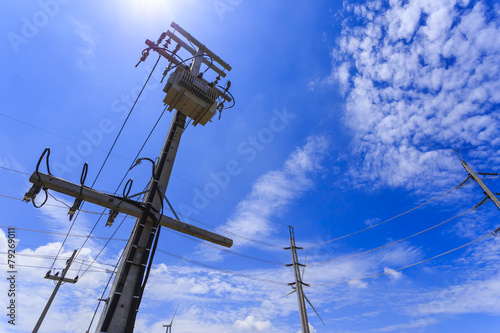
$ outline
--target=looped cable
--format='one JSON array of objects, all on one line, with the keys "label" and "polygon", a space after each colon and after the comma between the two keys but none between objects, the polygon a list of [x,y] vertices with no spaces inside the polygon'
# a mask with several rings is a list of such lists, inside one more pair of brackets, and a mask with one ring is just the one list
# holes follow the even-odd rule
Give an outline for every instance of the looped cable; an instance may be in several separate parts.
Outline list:
[{"label": "looped cable", "polygon": [[89,163],[85,162],[80,179],[80,184],[83,186],[85,182],[87,176],[88,170],[88,164]]},{"label": "looped cable", "polygon": [[[125,185],[123,191],[123,198],[127,198],[131,190],[133,182],[133,180],[134,179],[130,178]],[[127,188],[128,185],[128,190]]]},{"label": "looped cable", "polygon": [[81,188],[80,189],[80,195],[81,197],[82,193],[85,181],[87,176],[88,170],[88,164],[86,161],[83,167],[80,179]]},{"label": "looped cable", "polygon": [[42,160],[45,154],[47,153],[46,161],[46,165],[48,174],[52,176],[49,165],[50,148],[48,146],[44,151],[40,157],[36,167],[36,171],[35,171],[38,177],[39,182],[41,179],[40,175],[39,174],[39,167]]},{"label": "looped cable", "polygon": [[137,159],[135,163],[129,170],[133,169],[136,166],[140,164],[144,160],[146,160],[152,163],[152,175],[154,179],[154,175],[156,168],[156,163],[155,161],[151,159],[146,157],[147,158],[141,158]]},{"label": "looped cable", "polygon": [[48,199],[48,189],[44,188],[42,188],[45,193],[45,198],[42,204],[38,205],[37,206],[34,199],[34,197],[31,201],[34,207],[37,208],[42,208],[40,207],[44,206]]}]

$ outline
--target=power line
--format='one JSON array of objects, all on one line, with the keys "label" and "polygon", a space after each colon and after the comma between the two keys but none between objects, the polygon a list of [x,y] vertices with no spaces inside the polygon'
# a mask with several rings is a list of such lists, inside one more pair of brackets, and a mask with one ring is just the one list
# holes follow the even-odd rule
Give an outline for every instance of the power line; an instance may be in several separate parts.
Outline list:
[{"label": "power line", "polygon": [[[22,253],[16,252],[16,256],[21,256],[37,258],[42,259],[54,259],[56,255],[46,255],[26,253]],[[99,267],[92,264],[96,263],[98,265],[114,267],[114,265],[108,264],[100,263],[93,261],[89,264],[84,262],[86,261],[84,260],[76,260],[73,262],[90,267],[95,267],[93,268],[102,269]],[[69,258],[58,258],[55,260],[64,261],[65,261]],[[8,252],[1,252],[0,250],[0,254],[8,254]]]},{"label": "power line", "polygon": [[[55,267],[39,266],[31,265],[17,264],[16,262],[16,267],[38,268],[41,269],[52,269]],[[96,270],[92,270],[89,272],[102,273],[111,273],[112,271],[102,268],[104,269]],[[79,270],[75,268],[75,269],[70,268],[69,270],[76,271],[78,271]],[[9,264],[5,263],[0,262],[0,265],[7,265]],[[94,267],[98,269],[98,268],[94,266]]]},{"label": "power line", "polygon": [[[30,174],[28,174],[28,173],[16,170],[1,166],[0,165],[0,169],[4,169],[9,171],[22,174],[30,176]],[[1,116],[1,112],[0,114]]]},{"label": "power line", "polygon": [[170,232],[179,236],[199,243],[205,246],[214,248],[220,251],[245,258],[273,265],[282,267],[286,265],[284,264],[273,261],[268,260],[255,257],[244,254],[234,251],[228,249],[220,248],[219,246],[213,245],[204,241],[196,239],[192,237],[185,236],[184,234],[177,232],[173,230],[169,230]]},{"label": "power line", "polygon": [[389,274],[409,268],[429,261],[453,252],[468,246],[492,236],[492,232],[488,232],[488,233],[473,240],[460,246],[453,249],[440,254],[409,265],[395,269],[391,269],[391,270],[376,274],[359,278],[351,279],[342,281],[325,283],[314,284],[314,286],[321,286],[339,284],[351,282],[359,281]]},{"label": "power line", "polygon": [[[282,246],[265,242],[247,237],[230,231],[223,227],[218,227],[213,225],[180,213],[177,214],[196,223],[206,226],[214,230],[221,231],[229,235],[249,241],[257,244],[266,246],[278,249],[282,249],[284,247]],[[102,215],[104,212],[99,212],[83,210],[79,209],[81,212],[85,213]],[[0,198],[1,197],[22,201],[24,199],[0,194]],[[47,204],[45,205],[61,208],[67,209],[67,207],[59,206],[57,205]],[[89,238],[102,239],[108,239],[108,237],[100,237],[92,236]],[[88,237],[84,235],[80,235],[70,234],[70,236],[77,237]],[[19,228],[15,227],[20,230],[37,231],[37,230]],[[53,233],[59,235],[67,235],[64,233]],[[112,239],[114,240],[127,241],[124,239]],[[131,218],[133,217],[127,216],[124,218]],[[45,233],[51,233],[50,231]],[[42,230],[38,232],[43,232]]]},{"label": "power line", "polygon": [[404,212],[388,219],[363,229],[354,232],[349,234],[345,235],[326,241],[311,245],[304,247],[306,249],[322,245],[342,239],[352,236],[365,231],[369,230],[386,223],[411,212],[433,202],[441,198],[458,189],[457,187],[454,187],[439,195],[434,197],[423,203]]},{"label": "power line", "polygon": [[[251,210],[247,209],[243,209],[241,210],[246,211],[254,214],[258,216],[263,217],[272,222],[278,224],[282,226],[288,227],[288,225],[282,223],[275,220],[272,220],[258,212]],[[203,188],[192,183],[184,179],[180,178],[177,176],[173,175],[173,177],[178,179],[187,184],[202,191],[203,193],[204,189]],[[219,195],[215,197],[220,200],[230,204],[236,207],[239,205]]]},{"label": "power line", "polygon": [[98,300],[96,308],[94,312],[88,328],[87,332],[90,332],[90,330],[98,310],[100,306],[101,302],[100,300],[104,299],[104,296],[107,289],[111,281],[113,276],[115,273],[121,259],[123,255],[124,251],[120,254],[116,264],[115,263],[114,268],[110,275],[106,285],[104,288],[104,289],[99,300]]},{"label": "power line", "polygon": [[221,272],[227,274],[242,277],[247,279],[274,284],[288,286],[288,283],[279,281],[261,278],[247,275],[232,271],[215,267],[210,265],[199,262],[191,259],[174,254],[170,252],[164,251],[166,250],[157,249],[157,251],[162,253],[176,258],[203,267]]},{"label": "power line", "polygon": [[426,232],[443,225],[464,215],[468,213],[474,209],[470,208],[448,219],[412,235],[398,240],[378,247],[365,251],[351,255],[326,261],[318,262],[313,262],[307,265],[311,266],[329,263],[346,259],[349,259],[361,255],[373,252],[396,244]]},{"label": "power line", "polygon": [[218,227],[213,225],[180,213],[177,214],[181,216],[192,221],[205,226],[213,230],[216,230],[226,234],[252,242],[262,245],[270,247],[279,249],[283,249],[283,246],[278,245],[269,243],[254,239],[232,232],[227,229],[223,227]]},{"label": "power line", "polygon": [[[12,117],[7,115],[0,112],[0,116],[2,116],[9,119],[23,124],[30,127],[40,130],[40,131],[48,133],[55,136],[78,144],[79,142],[77,140],[63,136],[54,132],[50,131],[35,125],[26,122]],[[98,147],[94,147],[94,149],[107,153],[105,152],[107,151]],[[127,159],[126,158],[119,155],[113,154],[112,155],[123,159]]]},{"label": "power line", "polygon": [[[66,235],[66,233],[55,232],[49,231],[40,230],[24,228],[13,226],[0,225],[0,228],[13,228],[17,230],[42,233],[48,234],[61,235]],[[108,237],[91,236],[92,239],[108,240]],[[78,237],[83,238],[87,237],[87,235],[69,234],[70,237]],[[111,240],[118,241],[129,241],[126,239],[114,238]]]},{"label": "power line", "polygon": [[[124,180],[125,180],[128,174],[135,164],[140,154],[149,140],[149,139],[153,133],[164,114],[167,109],[167,105],[165,107],[155,123],[153,127],[148,135],[144,141],[141,147],[133,160],[131,166],[127,170],[113,194],[116,194]],[[109,239],[99,252],[98,256],[100,255],[114,235],[122,225],[124,221],[127,217],[126,215],[117,228],[109,238]],[[97,221],[94,227],[95,227],[102,217],[105,210],[103,212]],[[144,189],[145,191],[148,185]],[[107,286],[106,284],[105,291],[106,290]],[[89,233],[89,237],[90,235],[92,233]],[[83,244],[82,246],[81,248],[83,248]]]},{"label": "power line", "polygon": [[[126,216],[122,219],[122,220],[119,225],[112,234],[109,238],[105,244],[98,253],[93,259],[92,263],[94,263],[96,260],[101,254],[112,239],[113,237],[122,225],[125,220]],[[82,276],[88,271],[88,267],[82,274]],[[82,247],[81,250],[83,247],[82,245]],[[88,238],[87,239],[88,241]]]},{"label": "power line", "polygon": [[[59,135],[42,129],[38,127],[24,122],[8,116],[5,117],[15,120],[27,125],[41,130],[73,142],[78,143],[76,140]],[[189,185],[202,191],[205,190],[201,187],[192,183],[189,181],[175,175],[171,176]],[[236,207],[238,204],[235,203],[219,195],[215,196],[215,198],[230,204]],[[23,174],[30,176],[31,174],[26,173],[21,171],[11,169],[3,167],[0,167],[1,168],[6,170]],[[242,209],[243,211],[247,211],[262,217],[268,218],[266,216],[262,215],[258,212],[252,210],[246,209]],[[267,219],[272,222],[284,226],[288,226],[273,219]],[[128,158],[114,154],[110,154],[126,160],[130,160]],[[107,152],[102,149],[97,149],[103,152]],[[5,116],[1,112],[0,115]],[[136,159],[134,159],[132,163],[133,164]],[[104,190],[100,192],[105,192]],[[149,135],[148,138],[149,140]]]},{"label": "power line", "polygon": [[[132,106],[120,129],[101,166],[92,184],[91,183],[91,188],[93,188],[103,169],[123,130],[127,122],[143,92],[162,56],[159,56],[148,77],[143,85],[143,86]],[[78,211],[68,231],[68,235],[69,234],[75,223],[79,215],[80,211]],[[89,234],[89,237],[95,228],[102,217],[102,214],[94,225]],[[83,247],[87,243],[88,237],[84,242],[82,246],[79,250],[77,256]],[[67,238],[67,236],[62,243],[59,252],[61,251],[64,245]],[[82,206],[85,204],[83,202]]]},{"label": "power line", "polygon": [[[69,206],[65,203],[63,201],[63,203],[65,206],[56,205],[47,203],[44,205],[58,208],[68,209]],[[0,197],[2,197],[16,200],[21,201],[23,201],[23,198],[19,198],[11,196],[5,195],[0,194]],[[96,214],[99,215],[103,213],[99,212],[91,211],[79,209],[77,210],[80,211],[84,213],[92,214]],[[61,201],[54,198],[57,201],[61,202]]]}]

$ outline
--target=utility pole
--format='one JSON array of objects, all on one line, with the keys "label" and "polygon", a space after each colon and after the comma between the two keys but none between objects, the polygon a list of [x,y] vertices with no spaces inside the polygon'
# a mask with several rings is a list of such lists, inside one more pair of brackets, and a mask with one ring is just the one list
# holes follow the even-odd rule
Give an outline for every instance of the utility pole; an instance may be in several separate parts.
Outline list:
[{"label": "utility pole", "polygon": [[73,284],[77,282],[78,278],[77,276],[75,279],[69,279],[65,278],[66,274],[70,267],[77,252],[75,249],[72,255],[66,263],[66,267],[64,268],[60,277],[59,277],[57,272],[55,275],[50,275],[50,271],[46,274],[45,278],[57,281],[57,283],[44,309],[41,314],[39,319],[34,328],[32,332],[37,333],[51,305],[51,304],[55,297],[63,281],[64,282],[73,283]]},{"label": "utility pole", "polygon": [[[221,112],[224,108],[224,101],[232,102],[228,92],[230,85],[229,80],[225,88],[218,86],[219,79],[226,76],[225,70],[230,71],[231,67],[177,24],[172,23],[171,27],[199,49],[192,48],[173,32],[168,31],[162,34],[156,43],[149,40],[145,41],[148,46],[139,62],[146,60],[150,50],[156,51],[170,62],[164,74],[165,76],[172,67],[176,69],[170,76],[164,90],[167,94],[163,102],[169,106],[168,111],[176,110],[157,162],[154,166],[153,176],[150,182],[142,203],[133,201],[128,198],[109,195],[64,180],[39,172],[38,168],[29,179],[34,185],[25,196],[25,201],[31,201],[39,192],[42,187],[45,191],[50,189],[76,197],[73,210],[83,201],[88,201],[110,209],[110,218],[106,225],[110,225],[119,212],[138,217],[127,244],[96,330],[97,333],[110,332],[133,332],[136,317],[147,280],[147,267],[151,262],[158,236],[159,228],[163,226],[228,247],[232,247],[232,240],[219,235],[163,215],[163,202],[182,134],[185,128],[187,116],[193,120],[193,125],[205,125],[213,116],[217,110]],[[200,71],[202,63],[220,75],[212,82],[206,81]],[[193,55],[191,65],[187,67],[185,61],[180,61],[177,53],[182,46]],[[173,41],[178,43],[174,51],[168,51],[168,46]],[[168,36],[169,38],[163,46],[158,45]],[[221,64],[224,70],[217,67],[215,63]]]},{"label": "utility pole", "polygon": [[[454,151],[460,159],[461,161],[462,166],[464,167],[467,172],[469,176],[466,181],[470,178],[471,178],[480,186],[483,191],[485,195],[485,197],[481,203],[478,206],[484,202],[484,201],[489,198],[492,202],[493,201],[497,208],[498,209],[500,210],[500,202],[493,192],[489,189],[479,177],[465,161]],[[488,173],[483,173],[479,172],[478,174],[487,175],[496,175],[498,174]],[[497,235],[500,231],[500,227],[493,232],[494,235]]]},{"label": "utility pole", "polygon": [[295,282],[288,285],[294,286],[297,293],[297,296],[299,309],[302,333],[310,333],[307,314],[305,302],[305,297],[302,286],[303,285],[310,286],[302,282],[301,277],[300,271],[300,267],[305,267],[305,265],[299,264],[297,254],[297,249],[304,249],[301,247],[297,247],[295,243],[295,238],[293,226],[289,226],[290,236],[290,247],[285,248],[286,250],[290,249],[292,254],[292,259],[293,263],[286,266],[293,266],[295,278]]},{"label": "utility pole", "polygon": [[186,116],[176,111],[156,167],[154,177],[148,187],[149,192],[144,197],[145,210],[143,216],[137,220],[123,256],[109,296],[109,300],[101,318],[99,332],[132,332],[142,293],[141,292],[143,279],[153,242],[157,232],[159,225],[156,221],[148,220],[149,213],[161,211],[161,207],[175,158],[181,135],[185,126]]}]

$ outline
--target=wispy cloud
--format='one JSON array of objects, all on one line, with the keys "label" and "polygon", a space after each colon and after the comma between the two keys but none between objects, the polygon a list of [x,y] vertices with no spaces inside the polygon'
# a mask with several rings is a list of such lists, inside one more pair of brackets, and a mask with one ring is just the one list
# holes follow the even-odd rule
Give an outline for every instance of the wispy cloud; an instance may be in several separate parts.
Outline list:
[{"label": "wispy cloud", "polygon": [[95,59],[96,57],[95,52],[97,47],[100,43],[97,33],[91,26],[80,21],[72,17],[71,22],[75,28],[75,32],[79,38],[80,43],[80,47],[78,48],[79,56],[76,61],[77,61],[77,66],[82,70],[87,71],[91,71],[95,69]]},{"label": "wispy cloud", "polygon": [[[448,186],[456,180],[453,174],[461,169],[456,159],[448,149],[470,146],[500,146],[500,115],[494,110],[500,99],[500,67],[498,63],[500,52],[500,32],[497,6],[489,7],[481,1],[472,2],[451,0],[395,1],[369,1],[364,4],[348,5],[346,10],[351,15],[344,21],[338,48],[333,54],[335,64],[332,79],[338,82],[346,97],[345,122],[354,132],[353,151],[359,158],[359,164],[351,170],[359,185],[369,183],[418,190],[430,184]],[[497,151],[490,151],[483,161],[488,165],[499,158]]]},{"label": "wispy cloud", "polygon": [[296,149],[288,158],[281,169],[270,171],[258,178],[246,198],[237,205],[235,213],[227,222],[225,228],[236,233],[244,234],[251,238],[269,236],[275,226],[271,220],[285,212],[292,203],[306,191],[314,187],[314,174],[323,168],[321,163],[326,154],[329,143],[327,138],[323,136],[312,136],[307,138],[306,144]]}]

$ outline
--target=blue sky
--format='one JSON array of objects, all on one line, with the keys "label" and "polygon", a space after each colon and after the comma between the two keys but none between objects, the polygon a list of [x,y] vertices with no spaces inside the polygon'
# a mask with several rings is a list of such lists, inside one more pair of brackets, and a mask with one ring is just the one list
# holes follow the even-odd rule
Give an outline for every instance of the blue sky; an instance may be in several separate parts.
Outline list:
[{"label": "blue sky", "polygon": [[[498,227],[498,211],[491,201],[471,211],[485,196],[475,182],[454,190],[467,176],[452,148],[477,171],[498,172],[500,138],[500,5],[494,1],[441,0],[375,1],[300,1],[200,0],[94,1],[44,0],[28,2],[10,1],[2,2],[0,52],[2,107],[0,111],[0,201],[2,216],[0,244],[6,276],[7,226],[16,226],[18,277],[18,316],[15,328],[2,318],[0,332],[30,332],[54,286],[44,277],[71,226],[64,204],[51,198],[41,210],[19,201],[30,186],[28,179],[45,147],[51,147],[50,164],[53,175],[78,183],[84,161],[90,163],[87,184],[93,182],[132,104],[158,57],[153,53],[135,69],[146,39],[154,40],[175,21],[232,66],[229,76],[237,105],[205,126],[188,127],[182,138],[166,197],[186,222],[232,236],[234,243],[231,253],[163,229],[154,264],[136,323],[136,332],[162,332],[178,305],[173,332],[299,332],[300,326],[296,296],[281,297],[291,290],[286,284],[294,280],[288,250],[288,225],[295,226],[296,244],[307,249],[306,292],[327,325],[323,325],[309,308],[311,332],[497,332],[500,309],[500,242],[492,236],[445,255],[441,254],[473,241]],[[59,270],[74,249],[82,249],[69,275],[81,275],[77,285],[62,285],[40,332],[80,332],[89,326],[98,300],[135,221],[119,215],[112,227],[104,228],[106,218],[98,222],[91,239],[83,243],[98,219],[99,207],[85,203],[54,266]],[[161,59],[93,188],[113,193],[163,110],[161,75],[167,63]],[[140,156],[157,157],[173,114],[165,113]],[[140,192],[148,180],[150,169],[144,162],[127,175],[135,181],[131,192]],[[484,180],[494,193],[500,191],[498,178]],[[57,199],[71,206],[72,198],[50,192]],[[6,279],[0,279],[0,292],[9,290]],[[298,253],[303,262],[305,249]]]}]

